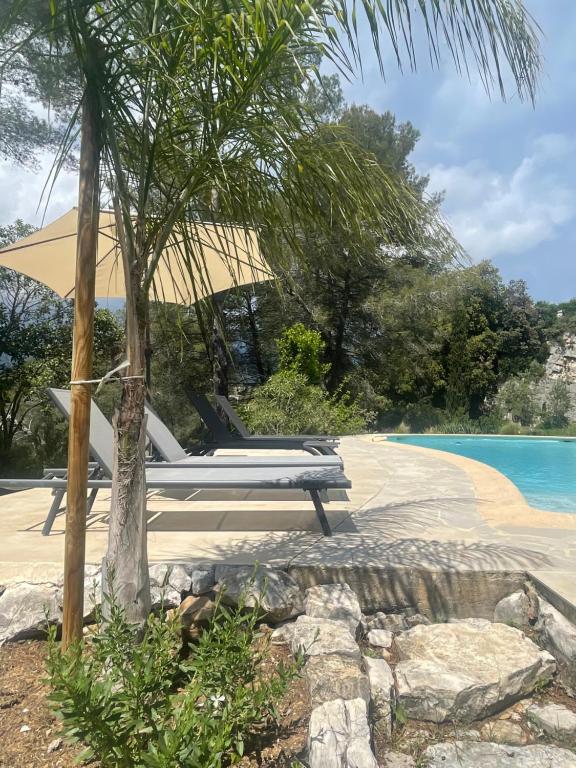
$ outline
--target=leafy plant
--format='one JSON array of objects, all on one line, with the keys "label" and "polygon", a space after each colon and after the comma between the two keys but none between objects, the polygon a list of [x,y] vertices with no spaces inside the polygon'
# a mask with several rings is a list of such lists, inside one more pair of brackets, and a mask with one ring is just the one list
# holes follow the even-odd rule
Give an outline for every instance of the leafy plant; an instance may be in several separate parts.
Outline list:
[{"label": "leafy plant", "polygon": [[530,426],[534,423],[537,413],[537,405],[534,393],[534,383],[528,375],[512,377],[503,385],[498,394],[497,399],[498,404],[502,411],[510,416],[513,421],[518,423],[522,426]]},{"label": "leafy plant", "polygon": [[213,620],[196,645],[188,647],[189,658],[183,658],[180,625],[177,612],[172,618],[149,616],[140,641],[136,642],[134,626],[128,623],[125,612],[111,598],[109,619],[90,639],[61,650],[51,630],[47,664],[52,704],[57,715],[63,722],[66,738],[86,746],[79,759],[97,759],[104,768],[218,768],[237,762],[244,752],[246,741],[257,729],[271,723],[276,717],[275,705],[285,692],[290,681],[297,673],[298,665],[275,664],[272,672],[263,674],[263,663],[268,657],[269,643],[257,628],[259,611],[245,612],[242,605],[232,611],[219,603]]},{"label": "leafy plant", "polygon": [[422,432],[430,428],[437,426],[442,419],[444,415],[441,410],[426,403],[410,404],[407,408],[403,420],[408,426],[411,432]]},{"label": "leafy plant", "polygon": [[306,328],[302,323],[297,323],[291,327],[286,329],[276,343],[279,351],[279,370],[298,373],[304,376],[309,384],[321,384],[324,377],[330,369],[330,365],[322,363],[322,357],[325,345],[320,333],[315,330]]},{"label": "leafy plant", "polygon": [[542,427],[549,428],[565,427],[568,423],[568,414],[572,405],[570,392],[568,386],[565,381],[558,379],[552,383],[546,397],[545,406],[545,412],[543,409],[543,414]]},{"label": "leafy plant", "polygon": [[265,384],[255,390],[252,398],[242,411],[248,425],[253,431],[263,434],[303,434],[312,433],[353,434],[365,431],[373,415],[363,409],[347,395],[341,391],[331,396],[320,387],[308,383],[304,375],[291,371],[280,371],[272,376]]},{"label": "leafy plant", "polygon": [[531,430],[531,434],[545,436],[553,436],[576,437],[576,423],[571,423],[563,427],[539,427]]},{"label": "leafy plant", "polygon": [[503,421],[499,412],[496,410],[494,411],[480,416],[477,422],[480,434],[499,434],[503,425]]},{"label": "leafy plant", "polygon": [[401,702],[395,702],[392,708],[392,712],[394,720],[399,726],[404,726],[408,721],[408,716],[404,707]]},{"label": "leafy plant", "polygon": [[467,417],[463,417],[459,419],[452,419],[445,421],[429,430],[431,433],[446,434],[477,434],[482,432],[481,428],[478,422],[472,420]]},{"label": "leafy plant", "polygon": [[502,427],[499,434],[506,435],[518,435],[522,433],[522,429],[521,429],[520,425],[514,422],[506,422]]}]

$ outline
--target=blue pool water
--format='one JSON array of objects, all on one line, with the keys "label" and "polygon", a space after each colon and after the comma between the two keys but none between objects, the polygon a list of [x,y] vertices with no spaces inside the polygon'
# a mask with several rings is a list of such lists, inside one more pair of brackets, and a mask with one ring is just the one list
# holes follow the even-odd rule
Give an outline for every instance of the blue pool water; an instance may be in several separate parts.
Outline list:
[{"label": "blue pool water", "polygon": [[449,452],[480,461],[493,467],[509,478],[519,489],[531,505],[538,508],[568,513],[576,513],[576,441],[550,438],[523,438],[460,436],[395,436],[388,439],[397,442],[421,446]]}]

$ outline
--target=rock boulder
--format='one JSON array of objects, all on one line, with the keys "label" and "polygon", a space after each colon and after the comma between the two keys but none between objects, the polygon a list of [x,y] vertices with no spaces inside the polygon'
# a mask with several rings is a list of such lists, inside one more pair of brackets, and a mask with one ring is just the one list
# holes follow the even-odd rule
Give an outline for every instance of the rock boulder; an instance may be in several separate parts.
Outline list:
[{"label": "rock boulder", "polygon": [[405,619],[408,629],[421,624],[425,625],[429,625],[432,623],[429,618],[421,614],[417,613],[408,616],[407,615]]},{"label": "rock boulder", "polygon": [[186,567],[180,564],[158,563],[150,566],[149,572],[152,604],[153,608],[170,608],[177,607],[180,603],[183,597],[190,592],[191,579]]},{"label": "rock boulder", "polygon": [[304,673],[310,695],[312,706],[315,707],[332,700],[339,699],[349,700],[358,698],[363,699],[367,704],[370,700],[370,684],[368,678],[364,673],[358,660],[348,657],[336,655],[329,655],[325,656],[311,656],[305,664]]},{"label": "rock boulder", "polygon": [[291,644],[294,633],[295,626],[294,622],[288,622],[275,628],[271,634],[271,640],[272,644]]},{"label": "rock boulder", "polygon": [[356,637],[360,624],[362,614],[357,596],[347,584],[326,584],[312,587],[307,590],[304,605],[306,615],[317,618],[324,618],[343,622],[348,628],[352,635]]},{"label": "rock boulder", "polygon": [[553,703],[543,705],[539,705],[535,704],[529,707],[526,713],[529,721],[535,725],[537,729],[552,737],[560,737],[564,739],[574,739],[576,736],[576,713],[566,707]]},{"label": "rock boulder", "polygon": [[376,717],[381,727],[383,726],[385,732],[388,737],[392,734],[392,716],[395,700],[395,686],[393,674],[390,667],[384,659],[377,659],[369,657],[364,657],[364,662],[368,676],[370,687],[371,697]]},{"label": "rock boulder", "polygon": [[474,742],[439,743],[426,749],[423,765],[427,768],[576,768],[576,755],[570,751],[551,746],[535,745],[521,747],[507,746],[492,743]]},{"label": "rock boulder", "polygon": [[55,624],[61,621],[61,605],[62,601],[61,588],[55,584],[40,584],[18,583],[13,585],[9,585],[0,596],[0,644],[6,641],[22,639],[41,635],[46,629],[48,624]]},{"label": "rock boulder", "polygon": [[202,596],[189,596],[185,598],[176,610],[183,631],[187,631],[194,626],[207,626],[214,615],[216,611],[216,604],[207,595]]},{"label": "rock boulder", "polygon": [[366,702],[361,698],[350,700],[337,699],[315,708],[312,712],[309,725],[308,744],[308,765],[312,768],[378,768],[370,743],[370,730],[368,722]]},{"label": "rock boulder", "polygon": [[383,768],[416,768],[416,764],[413,758],[409,755],[394,751],[386,751],[384,758]]},{"label": "rock boulder", "polygon": [[436,722],[453,721],[468,722],[486,717],[503,709],[515,701],[531,693],[536,685],[549,682],[557,667],[551,655],[537,646],[517,629],[500,624],[483,623],[472,620],[455,623],[418,626],[396,637],[396,645],[400,660],[396,668],[398,698],[408,717]]},{"label": "rock boulder", "polygon": [[494,722],[488,722],[480,731],[483,740],[499,744],[503,744],[515,746],[522,746],[528,743],[529,739],[524,732],[520,725],[509,720],[498,720]]},{"label": "rock boulder", "polygon": [[562,680],[571,692],[576,692],[576,626],[566,619],[562,613],[544,600],[540,598],[540,609],[537,627],[542,645],[549,650],[558,662]]},{"label": "rock boulder", "polygon": [[373,615],[366,617],[367,628],[368,630],[379,629],[390,631],[394,633],[405,631],[408,627],[406,619],[402,614],[386,614],[382,612],[378,612]]},{"label": "rock boulder", "polygon": [[291,640],[291,645],[293,653],[301,652],[307,658],[314,656],[324,656],[332,654],[336,654],[358,660],[361,658],[360,649],[346,626],[342,622],[305,616],[300,616],[294,624],[294,628]]},{"label": "rock boulder", "polygon": [[85,571],[84,594],[84,620],[88,623],[95,620],[97,609],[102,603],[103,584],[101,567],[92,565],[85,565]]},{"label": "rock boulder", "polygon": [[201,595],[210,591],[214,585],[214,567],[209,568],[196,568],[191,571],[191,584],[190,589],[193,595]]},{"label": "rock boulder", "polygon": [[393,633],[387,630],[373,629],[368,632],[367,639],[369,643],[374,646],[383,648],[387,650],[391,648],[393,641]]},{"label": "rock boulder", "polygon": [[256,569],[249,566],[242,567],[222,566],[216,569],[217,584],[215,589],[222,594],[223,602],[232,605],[242,604],[249,609],[259,607],[268,619],[273,622],[279,622],[304,613],[303,595],[297,583],[284,571],[260,567]]},{"label": "rock boulder", "polygon": [[518,591],[499,601],[494,610],[494,621],[519,628],[527,627],[535,622],[537,615],[537,610],[534,609],[534,600],[527,594],[523,591]]}]

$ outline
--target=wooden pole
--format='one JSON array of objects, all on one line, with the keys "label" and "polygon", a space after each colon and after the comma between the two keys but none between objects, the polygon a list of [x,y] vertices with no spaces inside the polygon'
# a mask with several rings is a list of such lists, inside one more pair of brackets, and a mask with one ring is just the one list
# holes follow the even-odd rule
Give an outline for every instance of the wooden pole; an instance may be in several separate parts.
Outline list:
[{"label": "wooden pole", "polygon": [[73,383],[92,379],[93,327],[95,300],[95,280],[99,214],[99,150],[97,101],[86,86],[82,113],[76,266],[72,365],[71,410],[69,429],[67,500],[65,541],[63,613],[62,643],[64,648],[82,638],[83,620],[85,548],[91,392],[91,384]]}]

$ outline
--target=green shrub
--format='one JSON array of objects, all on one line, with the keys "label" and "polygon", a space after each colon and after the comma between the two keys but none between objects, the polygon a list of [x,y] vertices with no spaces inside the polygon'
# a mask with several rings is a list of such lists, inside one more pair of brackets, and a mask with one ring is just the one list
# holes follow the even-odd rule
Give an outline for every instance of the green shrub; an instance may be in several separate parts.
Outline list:
[{"label": "green shrub", "polygon": [[[375,389],[373,385],[367,377],[365,370],[355,370],[348,374],[345,378],[344,386],[351,397],[361,408],[368,412],[376,414],[375,418],[378,423],[382,415],[390,413],[393,406],[392,401],[385,395]],[[403,409],[397,422],[400,423],[403,413]]]},{"label": "green shrub", "polygon": [[322,356],[324,352],[325,344],[319,332],[305,327],[302,323],[297,323],[284,331],[280,339],[276,340],[279,353],[279,371],[292,372],[303,375],[309,384],[321,384],[324,377],[330,369],[330,365],[322,363]]},{"label": "green shrub", "polygon": [[498,408],[502,413],[507,414],[511,417],[513,421],[518,423],[522,426],[528,427],[533,424],[537,416],[538,409],[535,397],[534,387],[534,383],[528,375],[512,377],[501,387],[496,399]]},{"label": "green shrub", "polygon": [[466,417],[459,419],[447,420],[429,430],[430,433],[445,434],[479,434],[482,430],[477,422]]},{"label": "green shrub", "polygon": [[47,667],[51,689],[50,699],[57,715],[62,720],[66,737],[87,747],[79,759],[96,759],[103,768],[218,768],[237,762],[245,750],[245,743],[252,733],[275,719],[275,704],[285,692],[289,682],[297,673],[297,665],[277,664],[263,676],[262,668],[269,651],[268,641],[257,631],[258,612],[233,611],[219,605],[215,618],[186,659],[182,657],[182,642],[178,620],[150,616],[139,643],[122,610],[112,603],[109,622],[98,630],[90,641],[74,645],[63,651],[56,642],[54,632],[50,635]]},{"label": "green shrub", "polygon": [[502,420],[501,415],[497,412],[490,413],[480,416],[476,422],[480,433],[485,434],[499,434],[505,422]]},{"label": "green shrub", "polygon": [[406,432],[409,431],[403,421],[405,410],[403,407],[397,406],[385,410],[377,415],[377,428],[379,431],[388,432],[402,431]]},{"label": "green shrub", "polygon": [[391,431],[396,434],[410,434],[410,430],[408,426],[403,422],[399,423],[394,429],[390,430],[384,430],[387,431]]},{"label": "green shrub", "polygon": [[570,392],[568,386],[565,381],[558,379],[553,382],[548,391],[546,396],[546,400],[544,404],[542,424],[543,428],[558,428],[565,427],[568,423],[568,414],[572,405]]},{"label": "green shrub", "polygon": [[373,415],[363,409],[347,395],[341,392],[331,396],[320,387],[308,383],[304,375],[291,371],[281,371],[271,376],[266,383],[254,391],[252,399],[243,407],[243,414],[248,426],[253,432],[263,434],[353,434],[365,431]]},{"label": "green shrub", "polygon": [[576,437],[576,423],[571,423],[562,427],[550,427],[540,426],[529,431],[531,435],[543,436]]},{"label": "green shrub", "polygon": [[415,403],[407,406],[403,420],[408,426],[412,432],[422,432],[438,425],[442,420],[445,414],[439,409],[427,403]]},{"label": "green shrub", "polygon": [[522,431],[519,424],[515,422],[507,422],[502,425],[500,432],[503,435],[519,435]]},{"label": "green shrub", "polygon": [[29,435],[17,435],[17,438],[13,443],[9,451],[4,451],[0,450],[0,465],[4,477],[37,477],[42,474],[43,467],[34,450],[34,445]]}]

